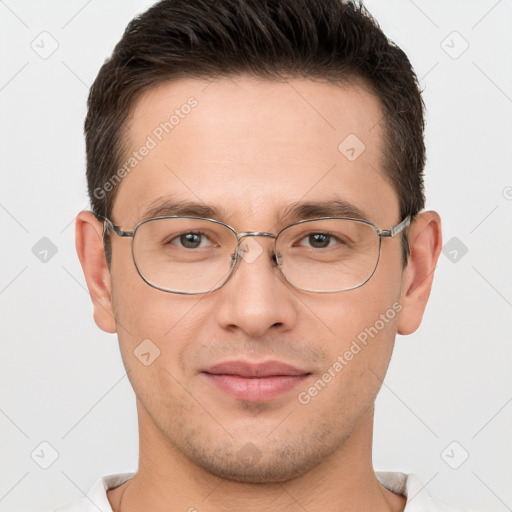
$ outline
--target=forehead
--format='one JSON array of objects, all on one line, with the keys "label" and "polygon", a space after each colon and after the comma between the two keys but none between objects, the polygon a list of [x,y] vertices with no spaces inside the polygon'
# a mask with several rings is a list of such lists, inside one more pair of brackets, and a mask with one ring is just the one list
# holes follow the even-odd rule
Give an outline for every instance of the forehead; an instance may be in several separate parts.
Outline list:
[{"label": "forehead", "polygon": [[138,101],[127,124],[126,141],[127,150],[119,168],[124,169],[114,207],[115,221],[125,224],[139,221],[147,209],[161,200],[192,201],[214,206],[226,213],[222,220],[233,222],[244,216],[266,222],[294,203],[342,199],[365,211],[376,221],[388,210],[393,221],[398,212],[398,198],[383,174],[382,149],[383,114],[378,99],[358,83],[339,85],[305,79],[292,79],[280,82],[243,76],[208,81],[193,79],[166,82],[146,92]]}]

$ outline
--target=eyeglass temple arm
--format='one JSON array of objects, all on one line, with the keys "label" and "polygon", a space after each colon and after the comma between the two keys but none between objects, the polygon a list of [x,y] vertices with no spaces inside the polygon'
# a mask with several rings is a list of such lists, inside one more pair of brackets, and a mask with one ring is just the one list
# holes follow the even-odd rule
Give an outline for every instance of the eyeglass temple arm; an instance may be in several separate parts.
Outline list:
[{"label": "eyeglass temple arm", "polygon": [[384,237],[394,237],[401,232],[407,227],[411,224],[411,216],[409,215],[399,223],[389,229],[385,230],[381,230],[378,232],[379,236]]},{"label": "eyeglass temple arm", "polygon": [[121,237],[133,237],[134,233],[134,231],[128,231],[122,230],[120,226],[113,224],[108,218],[104,217],[103,219],[104,223],[103,236],[105,236],[111,231],[112,231],[117,235]]}]

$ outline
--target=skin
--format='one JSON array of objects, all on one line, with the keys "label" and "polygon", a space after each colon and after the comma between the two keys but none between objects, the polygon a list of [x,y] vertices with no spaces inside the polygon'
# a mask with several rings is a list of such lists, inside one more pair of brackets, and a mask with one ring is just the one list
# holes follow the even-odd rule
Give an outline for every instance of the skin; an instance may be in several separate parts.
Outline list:
[{"label": "skin", "polygon": [[[440,218],[435,212],[421,212],[408,231],[411,253],[407,267],[402,269],[400,237],[383,239],[379,264],[373,277],[361,288],[342,293],[318,294],[297,290],[287,283],[271,261],[271,239],[255,239],[263,251],[251,262],[242,261],[234,276],[223,287],[209,294],[190,296],[162,292],[147,285],[138,275],[131,257],[130,240],[112,235],[112,265],[107,268],[101,240],[102,226],[89,211],[79,213],[76,225],[76,246],[94,305],[94,320],[104,332],[117,332],[123,360],[136,395],[140,437],[139,469],[131,481],[107,493],[114,511],[226,510],[264,511],[401,511],[406,499],[387,490],[377,481],[372,465],[372,437],[374,402],[390,361],[396,333],[409,334],[418,328],[426,305],[441,244]],[[379,101],[360,84],[335,85],[304,79],[291,79],[286,83],[241,76],[212,82],[187,79],[162,84],[141,96],[128,123],[129,153],[142,145],[150,133],[192,95],[199,103],[122,181],[114,204],[112,221],[128,230],[141,220],[145,208],[158,198],[170,197],[224,207],[221,219],[239,231],[276,231],[283,226],[277,216],[294,202],[341,198],[360,208],[382,229],[400,222],[398,196],[382,170],[382,113]],[[280,360],[311,373],[304,383],[271,401],[257,403],[238,400],[211,386],[200,372],[209,365],[232,359],[251,361]],[[354,338],[398,302],[403,308],[306,406],[298,401],[297,394],[312,385],[350,346]],[[364,142],[366,150],[352,163],[337,149],[341,141],[351,132]],[[149,366],[142,365],[132,352],[147,337],[159,348],[160,356]]]}]

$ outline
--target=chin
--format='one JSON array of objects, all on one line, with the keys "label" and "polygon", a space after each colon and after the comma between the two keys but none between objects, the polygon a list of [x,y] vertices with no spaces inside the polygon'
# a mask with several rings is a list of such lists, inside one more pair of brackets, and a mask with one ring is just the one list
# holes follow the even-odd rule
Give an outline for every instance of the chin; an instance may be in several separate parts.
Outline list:
[{"label": "chin", "polygon": [[241,448],[234,448],[232,444],[222,447],[218,446],[212,451],[199,450],[197,445],[185,455],[188,459],[208,473],[220,478],[235,482],[257,484],[283,483],[297,478],[305,474],[318,465],[331,455],[334,449],[332,445],[313,443],[308,447],[304,445],[304,440],[298,440],[294,442],[282,443],[277,447],[260,447],[249,441],[243,444]]},{"label": "chin", "polygon": [[254,465],[250,465],[242,464],[238,461],[217,461],[213,464],[208,464],[202,461],[202,466],[204,470],[213,475],[228,481],[253,484],[261,484],[284,483],[296,479],[306,473],[317,464],[309,464],[304,466],[303,461],[292,460],[288,463],[283,463],[279,461],[270,461],[266,463],[260,462]]}]

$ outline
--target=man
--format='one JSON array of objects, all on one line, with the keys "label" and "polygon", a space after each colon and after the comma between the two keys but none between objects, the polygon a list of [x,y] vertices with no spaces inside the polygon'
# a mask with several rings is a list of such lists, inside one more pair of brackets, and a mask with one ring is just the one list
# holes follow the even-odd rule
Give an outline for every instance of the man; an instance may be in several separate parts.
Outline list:
[{"label": "man", "polygon": [[364,8],[337,0],[240,1],[164,0],[131,22],[91,89],[86,123],[87,177],[93,212],[80,212],[76,224],[76,246],[94,306],[94,320],[103,331],[118,334],[123,362],[136,395],[140,440],[138,472],[101,478],[85,499],[60,510],[132,512],[189,511],[454,511],[429,497],[415,475],[373,472],[372,437],[374,402],[389,365],[396,334],[410,334],[418,328],[427,302],[441,245],[440,216],[425,211],[422,173],[425,163],[423,105],[415,75],[405,54],[388,40]]}]

